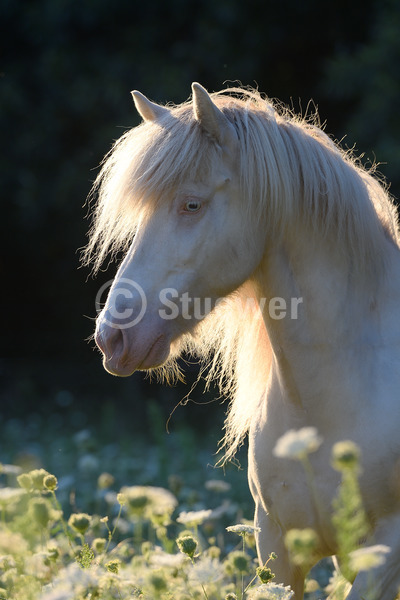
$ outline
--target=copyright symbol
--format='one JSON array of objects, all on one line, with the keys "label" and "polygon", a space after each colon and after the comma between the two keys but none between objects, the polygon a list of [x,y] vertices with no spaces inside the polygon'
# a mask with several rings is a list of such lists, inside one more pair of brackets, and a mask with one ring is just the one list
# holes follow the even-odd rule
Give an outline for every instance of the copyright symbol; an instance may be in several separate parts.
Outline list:
[{"label": "copyright symbol", "polygon": [[101,286],[97,293],[95,300],[95,304],[97,313],[103,312],[103,321],[113,328],[123,329],[132,327],[141,321],[145,313],[147,306],[147,301],[145,293],[142,287],[136,281],[122,277],[116,283],[115,288],[112,288],[114,281],[110,280]]}]

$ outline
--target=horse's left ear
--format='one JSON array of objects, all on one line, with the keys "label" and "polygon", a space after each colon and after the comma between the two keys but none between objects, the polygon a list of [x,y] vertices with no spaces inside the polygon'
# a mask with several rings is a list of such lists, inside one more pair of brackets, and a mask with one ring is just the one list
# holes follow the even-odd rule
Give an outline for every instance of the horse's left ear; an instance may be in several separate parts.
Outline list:
[{"label": "horse's left ear", "polygon": [[214,103],[205,88],[195,81],[192,85],[193,99],[193,105],[194,115],[196,119],[207,133],[212,137],[222,146],[233,146],[237,140],[236,132],[232,124],[218,107]]},{"label": "horse's left ear", "polygon": [[152,102],[148,98],[138,91],[135,90],[131,92],[137,110],[144,121],[157,121],[170,111],[166,108]]}]

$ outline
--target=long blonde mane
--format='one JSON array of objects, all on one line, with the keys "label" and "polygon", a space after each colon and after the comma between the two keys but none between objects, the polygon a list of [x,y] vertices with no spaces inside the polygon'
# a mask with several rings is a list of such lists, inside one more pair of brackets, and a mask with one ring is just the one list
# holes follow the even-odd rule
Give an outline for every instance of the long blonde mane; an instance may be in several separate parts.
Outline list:
[{"label": "long blonde mane", "polygon": [[[294,115],[269,101],[253,90],[231,89],[211,95],[213,100],[235,127],[239,139],[241,203],[236,209],[243,213],[243,235],[250,235],[259,222],[267,223],[265,234],[267,240],[283,236],[289,223],[303,223],[321,234],[335,233],[339,246],[356,265],[360,274],[379,274],[383,269],[387,236],[399,247],[399,235],[395,209],[384,186],[355,160],[350,153],[344,151],[323,132],[317,123]],[[85,263],[93,262],[96,271],[108,255],[128,248],[139,225],[147,219],[160,203],[172,198],[176,189],[185,181],[201,181],[221,155],[221,148],[203,132],[193,115],[192,103],[188,102],[171,108],[157,123],[146,122],[124,134],[115,144],[105,160],[91,192],[97,199],[93,213],[93,225],[83,259]],[[242,286],[198,325],[194,332],[185,336],[174,355],[184,350],[198,354],[208,366],[207,381],[217,380],[223,393],[232,397],[226,421],[223,445],[226,458],[231,458],[244,438],[267,385],[271,361],[271,350],[267,332],[256,299],[256,291],[249,282],[244,282]],[[171,359],[164,372],[176,369],[176,359]]]}]

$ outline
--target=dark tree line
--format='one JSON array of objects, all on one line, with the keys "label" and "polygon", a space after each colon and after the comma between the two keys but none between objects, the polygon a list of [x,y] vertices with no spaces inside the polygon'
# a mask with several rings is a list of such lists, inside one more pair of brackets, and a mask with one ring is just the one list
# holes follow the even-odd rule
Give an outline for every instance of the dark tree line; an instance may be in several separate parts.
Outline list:
[{"label": "dark tree line", "polygon": [[128,91],[136,87],[157,102],[181,102],[189,96],[191,81],[198,80],[210,90],[222,89],[227,81],[240,81],[245,85],[258,85],[260,90],[300,109],[313,99],[327,125],[327,131],[353,145],[369,159],[384,163],[379,169],[390,178],[394,195],[400,195],[400,71],[400,4],[395,0],[341,0],[321,4],[319,0],[275,2],[256,0],[200,0],[194,3],[183,0],[140,2],[133,0],[4,0],[1,6],[2,39],[0,61],[2,156],[0,164],[2,205],[1,236],[4,248],[0,261],[2,289],[2,358],[39,356],[79,358],[91,352],[84,340],[94,326],[84,315],[94,316],[94,296],[101,282],[113,276],[111,270],[96,281],[86,280],[89,272],[80,270],[77,249],[85,244],[87,225],[83,205],[101,158],[124,129],[139,123]]}]

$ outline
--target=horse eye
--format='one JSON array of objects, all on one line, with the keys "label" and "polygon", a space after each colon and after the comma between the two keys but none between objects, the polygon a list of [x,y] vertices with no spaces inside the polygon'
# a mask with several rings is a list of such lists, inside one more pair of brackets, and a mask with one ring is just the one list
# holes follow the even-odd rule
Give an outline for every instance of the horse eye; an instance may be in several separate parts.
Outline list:
[{"label": "horse eye", "polygon": [[197,200],[188,200],[184,205],[184,212],[187,212],[194,213],[199,211],[201,207],[201,202]]}]

